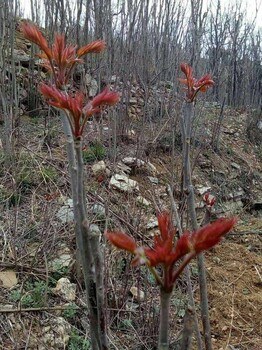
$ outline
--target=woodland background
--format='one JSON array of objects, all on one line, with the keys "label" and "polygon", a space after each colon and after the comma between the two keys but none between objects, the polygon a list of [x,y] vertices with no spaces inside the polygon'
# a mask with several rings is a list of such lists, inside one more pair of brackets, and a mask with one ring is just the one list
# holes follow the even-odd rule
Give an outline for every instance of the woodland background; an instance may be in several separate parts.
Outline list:
[{"label": "woodland background", "polygon": [[[31,20],[39,26],[51,43],[55,32],[64,32],[68,42],[80,46],[100,38],[105,40],[107,48],[102,54],[87,57],[82,69],[75,71],[73,90],[80,88],[91,98],[108,85],[121,94],[120,103],[97,117],[89,121],[84,142],[85,179],[91,221],[98,224],[102,232],[106,227],[119,228],[137,238],[150,242],[155,223],[155,207],[170,209],[170,201],[165,187],[172,182],[186,227],[187,219],[183,212],[183,192],[181,188],[181,135],[179,127],[183,89],[177,78],[182,76],[179,65],[184,62],[191,65],[197,78],[209,72],[216,84],[204,95],[199,94],[193,126],[191,158],[198,218],[201,222],[203,211],[202,195],[208,190],[218,198],[212,218],[228,215],[236,215],[240,218],[237,227],[224,244],[206,254],[210,301],[210,311],[213,346],[215,350],[259,350],[262,339],[261,261],[262,129],[261,100],[262,87],[261,40],[262,34],[258,18],[251,19],[242,1],[231,2],[225,6],[218,0],[206,8],[203,1],[141,0],[116,1],[106,0],[30,0]],[[37,56],[37,48],[21,36],[19,25],[24,18],[19,0],[0,0],[0,207],[0,243],[1,247],[0,280],[7,274],[8,280],[0,290],[0,349],[89,349],[81,281],[77,281],[74,268],[75,250],[68,173],[60,122],[56,112],[45,104],[37,89],[38,82],[48,80],[48,75]],[[150,275],[142,268],[137,271],[129,268],[129,256],[106,247],[106,279],[108,323],[110,330],[110,343],[114,349],[155,349],[158,329],[158,293]],[[171,324],[171,349],[176,349],[187,304],[186,281],[181,277],[173,300]],[[121,192],[109,185],[115,174],[125,175],[139,184],[139,193]],[[56,284],[61,277],[66,277],[75,291],[73,299],[62,294]],[[194,292],[198,304],[197,269],[193,262],[191,269]],[[19,308],[27,309],[20,314]]]}]

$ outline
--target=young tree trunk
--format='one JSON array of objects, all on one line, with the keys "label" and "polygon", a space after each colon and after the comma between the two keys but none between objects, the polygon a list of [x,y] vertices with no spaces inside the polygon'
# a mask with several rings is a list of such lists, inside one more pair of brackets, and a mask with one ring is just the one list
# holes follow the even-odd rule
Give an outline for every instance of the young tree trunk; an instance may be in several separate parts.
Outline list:
[{"label": "young tree trunk", "polygon": [[84,185],[84,173],[82,151],[82,140],[74,140],[70,127],[69,122],[64,112],[60,112],[67,141],[67,153],[69,164],[69,171],[71,182],[74,215],[75,219],[75,226],[77,249],[77,255],[79,254],[80,260],[82,267],[86,290],[86,294],[89,313],[90,325],[90,333],[92,350],[104,350],[108,349],[105,316],[104,299],[103,276],[103,264],[99,244],[99,229],[93,226],[91,231],[87,215],[87,209]]},{"label": "young tree trunk", "polygon": [[160,292],[160,322],[159,335],[159,339],[158,350],[168,350],[169,346],[168,336],[169,324],[170,301],[171,300],[172,292],[168,293],[161,289]]},{"label": "young tree trunk", "polygon": [[[197,221],[195,207],[195,201],[192,181],[191,174],[190,151],[191,128],[194,111],[193,103],[184,102],[182,111],[181,120],[181,125],[183,145],[183,178],[184,190],[187,197],[188,210],[191,223],[193,230],[197,230],[198,226]],[[208,305],[208,298],[206,276],[204,257],[202,253],[198,255],[197,259],[199,275],[200,296],[201,308],[201,315],[203,326],[204,332],[205,350],[212,350],[211,335]]]}]

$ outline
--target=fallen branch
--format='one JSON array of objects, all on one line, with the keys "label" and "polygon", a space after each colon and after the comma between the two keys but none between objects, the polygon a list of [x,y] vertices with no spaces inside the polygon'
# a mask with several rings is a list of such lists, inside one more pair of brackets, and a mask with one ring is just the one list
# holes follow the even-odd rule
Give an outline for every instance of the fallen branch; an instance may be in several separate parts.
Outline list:
[{"label": "fallen branch", "polygon": [[[68,304],[66,305],[57,306],[51,307],[44,307],[20,308],[11,309],[7,308],[0,309],[0,313],[10,313],[33,312],[50,311],[54,311],[61,310],[63,311],[67,309],[69,305]],[[81,307],[82,309],[82,306]]]}]

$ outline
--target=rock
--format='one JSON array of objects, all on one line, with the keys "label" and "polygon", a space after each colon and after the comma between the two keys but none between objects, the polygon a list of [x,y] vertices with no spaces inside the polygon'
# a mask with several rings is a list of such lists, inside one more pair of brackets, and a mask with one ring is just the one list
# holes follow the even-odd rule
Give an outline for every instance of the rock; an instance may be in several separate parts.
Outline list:
[{"label": "rock", "polygon": [[197,193],[202,196],[203,195],[207,192],[211,191],[211,186],[207,186],[197,185],[196,188]]},{"label": "rock", "polygon": [[153,218],[150,218],[146,226],[146,227],[148,230],[151,229],[158,227],[158,223],[157,219]]},{"label": "rock", "polygon": [[14,49],[14,61],[16,62],[20,62],[21,64],[26,63],[28,64],[26,65],[29,65],[30,57],[30,56],[26,54],[23,50],[18,49]]},{"label": "rock", "polygon": [[[41,333],[43,333],[38,335],[37,343],[41,345],[42,346],[37,346],[33,349],[45,350],[47,348],[51,350],[56,349],[56,350],[61,349],[61,350],[66,348],[69,341],[71,330],[71,326],[69,322],[67,321],[62,317],[53,317],[51,320],[51,324],[45,327],[42,327],[41,332]],[[30,337],[33,338],[35,337]]]},{"label": "rock", "polygon": [[101,235],[102,237],[101,231],[98,225],[94,224],[91,224],[89,228],[90,236],[93,240],[94,238],[97,239],[99,242],[101,238]]},{"label": "rock", "polygon": [[137,203],[142,205],[146,207],[149,207],[151,203],[146,199],[144,197],[140,196],[139,195],[136,199],[136,201]]},{"label": "rock", "polygon": [[129,100],[129,104],[132,105],[137,105],[138,103],[138,102],[137,98],[133,97],[132,96]]},{"label": "rock", "polygon": [[59,295],[64,298],[67,302],[75,301],[76,297],[76,284],[71,283],[69,279],[67,278],[60,278],[57,282],[56,286],[52,290],[54,294]]},{"label": "rock", "polygon": [[126,174],[130,174],[132,170],[131,167],[130,167],[126,165],[122,162],[120,161],[117,165],[116,169],[118,169],[116,170],[122,174],[124,173]]},{"label": "rock", "polygon": [[139,169],[143,168],[154,175],[157,174],[157,170],[155,166],[151,163],[150,162],[146,162],[142,160],[135,157],[127,157],[123,159],[122,158],[122,162],[126,165],[132,168],[139,168]]},{"label": "rock", "polygon": [[91,169],[92,169],[92,171],[95,176],[106,172],[106,165],[104,161],[102,160],[98,162],[93,165]]},{"label": "rock", "polygon": [[233,199],[235,200],[243,198],[245,194],[245,191],[241,188],[237,189],[239,190],[233,192]]},{"label": "rock", "polygon": [[236,213],[243,208],[243,202],[239,200],[237,201],[229,201],[225,203],[224,203],[223,207],[224,205],[224,210],[225,212]]},{"label": "rock", "polygon": [[117,81],[117,77],[118,76],[114,75],[112,77],[111,75],[110,83],[113,84]]},{"label": "rock", "polygon": [[126,157],[122,159],[122,162],[126,165],[133,167],[140,167],[145,165],[145,161],[142,160],[135,157]]},{"label": "rock", "polygon": [[6,270],[4,271],[0,271],[0,287],[7,288],[11,288],[15,286],[18,283],[15,271],[11,270]]},{"label": "rock", "polygon": [[62,206],[57,213],[56,216],[61,222],[65,224],[70,223],[74,221],[73,203],[73,201],[71,198],[67,198],[69,199],[65,200],[65,205]]},{"label": "rock", "polygon": [[231,163],[232,168],[239,170],[241,169],[240,165],[234,162]]},{"label": "rock", "polygon": [[97,94],[98,90],[98,84],[96,80],[94,79],[92,79],[90,84],[89,91],[89,97],[93,97]]},{"label": "rock", "polygon": [[63,268],[69,267],[72,263],[73,262],[73,258],[70,250],[67,246],[63,245],[62,245],[58,251],[57,253],[57,257],[52,260],[49,264],[52,271],[59,271]]},{"label": "rock", "polygon": [[119,191],[130,193],[139,191],[139,189],[138,182],[129,178],[128,176],[119,174],[116,174],[112,176],[110,180],[109,187],[111,188],[121,190]]},{"label": "rock", "polygon": [[85,76],[85,84],[88,89],[89,95],[89,97],[93,97],[97,94],[98,90],[98,84],[96,80],[92,78],[92,76],[91,75],[87,73]]},{"label": "rock", "polygon": [[105,216],[106,213],[105,208],[103,204],[94,204],[91,209],[92,213],[95,215],[100,215]]},{"label": "rock", "polygon": [[148,176],[148,178],[150,181],[152,183],[156,185],[159,184],[159,179],[155,177]]},{"label": "rock", "polygon": [[146,164],[148,169],[153,173],[151,174],[157,174],[158,172],[156,168],[152,163],[148,162]]},{"label": "rock", "polygon": [[137,286],[133,286],[130,288],[130,292],[134,298],[135,299],[138,301],[143,301],[145,298],[145,293],[141,290],[136,287]]}]

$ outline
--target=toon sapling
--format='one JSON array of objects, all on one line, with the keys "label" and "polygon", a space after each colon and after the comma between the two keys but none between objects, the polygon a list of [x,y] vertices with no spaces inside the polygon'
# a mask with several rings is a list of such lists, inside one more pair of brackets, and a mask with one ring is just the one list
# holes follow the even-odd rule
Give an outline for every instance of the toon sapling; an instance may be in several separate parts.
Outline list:
[{"label": "toon sapling", "polygon": [[[194,116],[194,108],[197,95],[200,92],[206,92],[208,88],[214,85],[214,82],[209,74],[206,74],[198,80],[193,75],[192,67],[187,64],[183,63],[180,68],[186,77],[178,80],[186,86],[185,89],[184,101],[182,107],[182,112],[180,116],[180,121],[182,137],[183,160],[182,173],[184,195],[186,196],[187,202],[187,208],[188,214],[191,224],[193,230],[197,230],[198,226],[195,207],[195,201],[194,190],[192,180],[191,163],[190,159],[192,128],[192,123]],[[201,317],[203,325],[205,349],[212,350],[210,322],[209,319],[208,298],[206,276],[204,260],[204,256],[200,253],[197,258],[199,277],[200,295]]]},{"label": "toon sapling", "polygon": [[92,99],[88,99],[82,91],[78,91],[73,93],[69,90],[72,85],[72,74],[76,65],[83,63],[82,57],[91,53],[101,53],[105,48],[105,42],[101,40],[97,40],[80,48],[72,45],[67,45],[65,39],[64,35],[56,34],[53,45],[49,46],[47,40],[38,28],[31,23],[23,22],[20,27],[21,32],[24,34],[25,38],[36,44],[43,51],[38,55],[42,60],[43,64],[50,74],[50,80],[48,84],[42,82],[38,88],[48,104],[60,110],[60,116],[62,120],[64,133],[67,141],[67,154],[71,185],[73,203],[77,249],[82,267],[86,290],[87,302],[89,309],[90,331],[91,342],[93,350],[108,350],[106,322],[104,303],[103,276],[103,262],[99,245],[99,232],[95,229],[91,229],[88,218],[86,198],[84,186],[84,177],[83,156],[82,152],[83,146],[83,136],[88,119],[96,113],[100,112],[103,107],[114,105],[119,101],[119,94],[106,88],[100,93]]},{"label": "toon sapling", "polygon": [[[211,248],[216,245],[220,241],[222,237],[232,229],[236,222],[236,218],[221,218],[212,223],[199,228],[196,219],[194,195],[191,177],[190,156],[190,149],[191,129],[193,114],[193,103],[198,93],[207,91],[208,86],[213,86],[214,82],[208,74],[197,80],[193,77],[192,68],[186,64],[181,64],[181,71],[186,75],[186,79],[180,79],[181,82],[186,85],[181,123],[183,144],[183,185],[184,191],[187,196],[188,209],[192,227],[192,232],[187,231],[181,234],[180,238],[175,241],[175,230],[172,224],[170,215],[167,212],[159,213],[157,217],[160,234],[154,236],[154,241],[151,247],[140,247],[133,238],[122,232],[106,232],[107,239],[118,248],[126,250],[135,256],[132,262],[133,266],[144,264],[149,268],[160,288],[160,318],[159,331],[158,350],[164,350],[168,349],[169,343],[168,331],[169,327],[169,317],[171,296],[177,279],[191,260],[195,257],[203,256],[202,252]],[[205,197],[207,206],[214,206],[214,200]],[[208,331],[206,326],[209,321],[202,312],[202,318],[205,318],[204,322],[204,332]],[[207,350],[207,336],[205,332],[204,336]],[[201,280],[200,286],[203,290],[203,284]],[[205,304],[203,310],[208,310]],[[203,260],[200,266],[204,267]],[[211,203],[207,202],[210,199]]]},{"label": "toon sapling", "polygon": [[[109,231],[105,233],[107,239],[118,248],[125,250],[134,255],[132,262],[132,266],[146,265],[153,275],[160,289],[160,316],[159,337],[158,350],[168,349],[168,333],[169,323],[170,301],[173,289],[177,279],[189,262],[200,253],[211,248],[220,242],[221,238],[231,230],[236,222],[236,218],[222,218],[195,231],[191,232],[187,231],[182,234],[180,238],[175,241],[175,229],[172,223],[170,215],[166,212],[162,212],[157,215],[159,229],[160,233],[154,236],[152,247],[144,247],[139,245],[134,238],[122,232],[113,232]],[[155,268],[160,266],[162,269]]]}]

